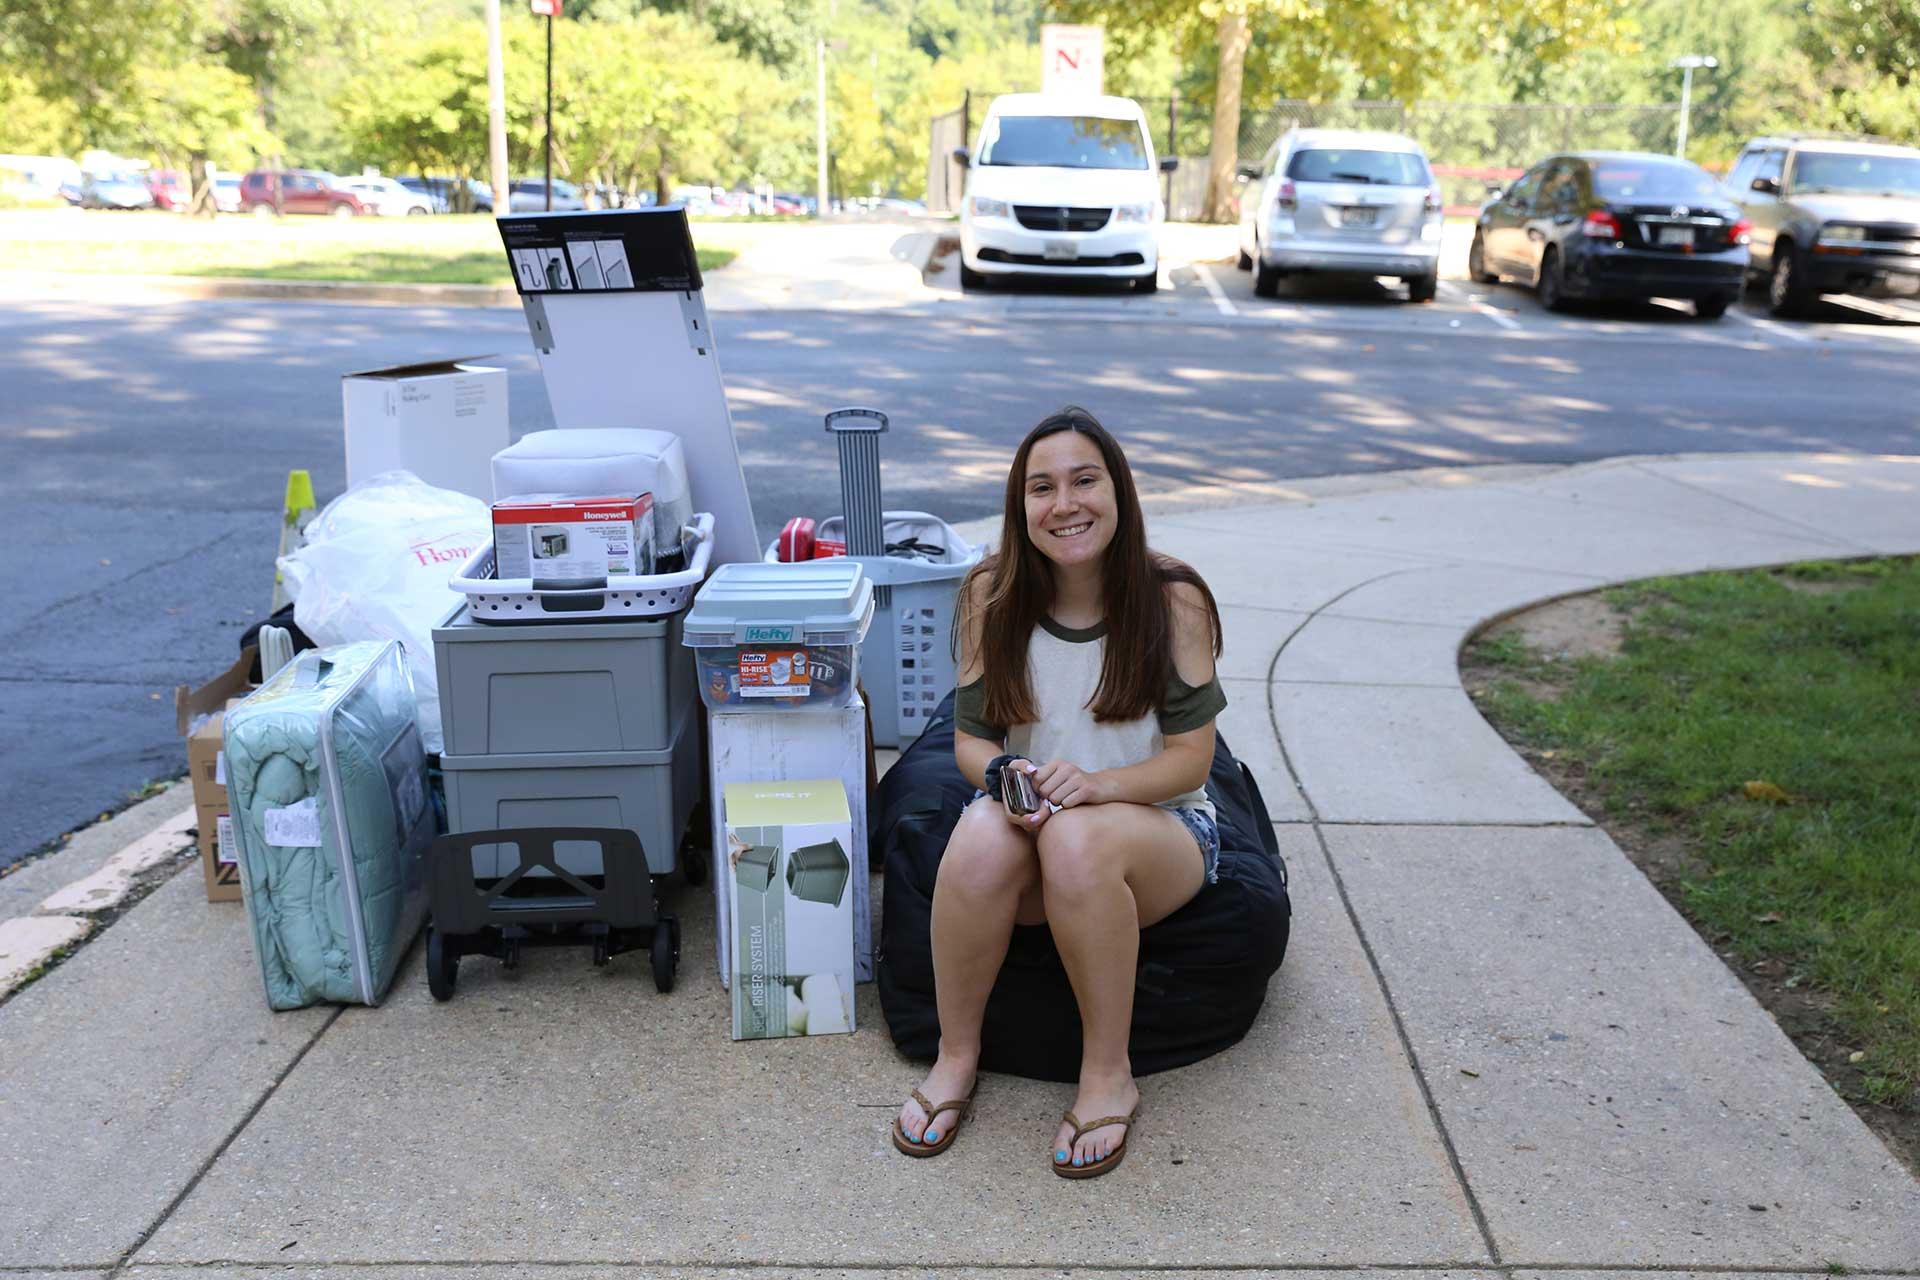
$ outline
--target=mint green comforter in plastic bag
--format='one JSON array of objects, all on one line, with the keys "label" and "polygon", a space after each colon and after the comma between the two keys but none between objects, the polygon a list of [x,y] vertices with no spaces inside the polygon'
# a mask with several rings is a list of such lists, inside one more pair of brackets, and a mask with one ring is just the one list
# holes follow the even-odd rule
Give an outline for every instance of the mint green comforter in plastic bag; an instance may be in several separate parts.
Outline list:
[{"label": "mint green comforter in plastic bag", "polygon": [[270,1008],[289,1009],[322,1002],[378,1003],[417,932],[425,910],[424,859],[435,832],[412,690],[401,646],[392,642],[366,642],[304,652],[225,717],[224,751],[243,893]]}]

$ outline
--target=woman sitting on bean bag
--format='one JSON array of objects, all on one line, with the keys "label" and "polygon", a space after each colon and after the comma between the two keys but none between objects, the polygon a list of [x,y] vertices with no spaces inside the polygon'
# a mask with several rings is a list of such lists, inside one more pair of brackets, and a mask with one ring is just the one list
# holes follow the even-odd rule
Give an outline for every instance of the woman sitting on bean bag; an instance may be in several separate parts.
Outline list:
[{"label": "woman sitting on bean bag", "polygon": [[960,770],[982,792],[964,811],[942,856],[932,898],[931,940],[940,1037],[937,1062],[893,1123],[893,1142],[910,1156],[944,1152],[970,1111],[976,1085],[984,1011],[1015,925],[1047,924],[1072,984],[1082,1023],[1083,1051],[1077,1096],[1049,1146],[1049,1166],[1063,1178],[1092,1178],[1119,1166],[1140,1104],[1128,1052],[1140,931],[1180,909],[1217,875],[1221,844],[1205,786],[1215,747],[1214,719],[1226,703],[1214,671],[1222,630],[1213,595],[1191,567],[1150,550],[1131,472],[1116,440],[1085,410],[1070,406],[1044,419],[1020,444],[1009,472],[999,552],[976,568],[961,587],[955,756]]}]

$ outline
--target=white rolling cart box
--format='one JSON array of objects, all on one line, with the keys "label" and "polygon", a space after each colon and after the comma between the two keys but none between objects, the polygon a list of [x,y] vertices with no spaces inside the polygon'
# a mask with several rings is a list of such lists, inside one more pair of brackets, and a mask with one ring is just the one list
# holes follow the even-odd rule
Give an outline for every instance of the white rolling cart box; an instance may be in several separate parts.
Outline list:
[{"label": "white rolling cart box", "polygon": [[347,484],[351,486],[382,472],[404,468],[428,484],[491,501],[491,457],[509,444],[507,372],[502,368],[478,363],[476,357],[348,373],[342,379]]}]

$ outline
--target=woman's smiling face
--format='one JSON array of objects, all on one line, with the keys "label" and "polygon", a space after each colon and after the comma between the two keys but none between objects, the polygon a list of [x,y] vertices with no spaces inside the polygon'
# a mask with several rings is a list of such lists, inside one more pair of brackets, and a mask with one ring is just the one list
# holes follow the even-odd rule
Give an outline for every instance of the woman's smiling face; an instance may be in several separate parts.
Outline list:
[{"label": "woman's smiling face", "polygon": [[1029,539],[1049,559],[1064,567],[1098,563],[1114,536],[1117,501],[1114,484],[1098,446],[1085,435],[1070,430],[1057,432],[1035,443],[1028,454],[1025,479],[1025,515]]}]

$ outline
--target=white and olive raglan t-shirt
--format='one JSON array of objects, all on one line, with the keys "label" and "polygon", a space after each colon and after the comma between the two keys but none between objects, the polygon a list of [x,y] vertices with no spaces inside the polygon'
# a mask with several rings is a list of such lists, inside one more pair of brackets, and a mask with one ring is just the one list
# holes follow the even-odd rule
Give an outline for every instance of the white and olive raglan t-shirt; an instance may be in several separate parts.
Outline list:
[{"label": "white and olive raglan t-shirt", "polygon": [[[1195,731],[1214,719],[1227,704],[1217,676],[1201,687],[1190,686],[1173,673],[1160,710],[1129,722],[1097,722],[1090,707],[1101,676],[1107,631],[1105,622],[1089,628],[1068,628],[1044,615],[1028,640],[1028,681],[1038,707],[1038,719],[1029,725],[995,726],[986,721],[983,677],[959,688],[956,693],[956,725],[963,732],[990,741],[1005,741],[1007,751],[1040,763],[1062,758],[1087,771],[1118,769],[1143,762],[1162,752],[1166,736]],[[1159,803],[1163,809],[1198,809],[1213,817],[1213,806],[1201,788]]]}]

